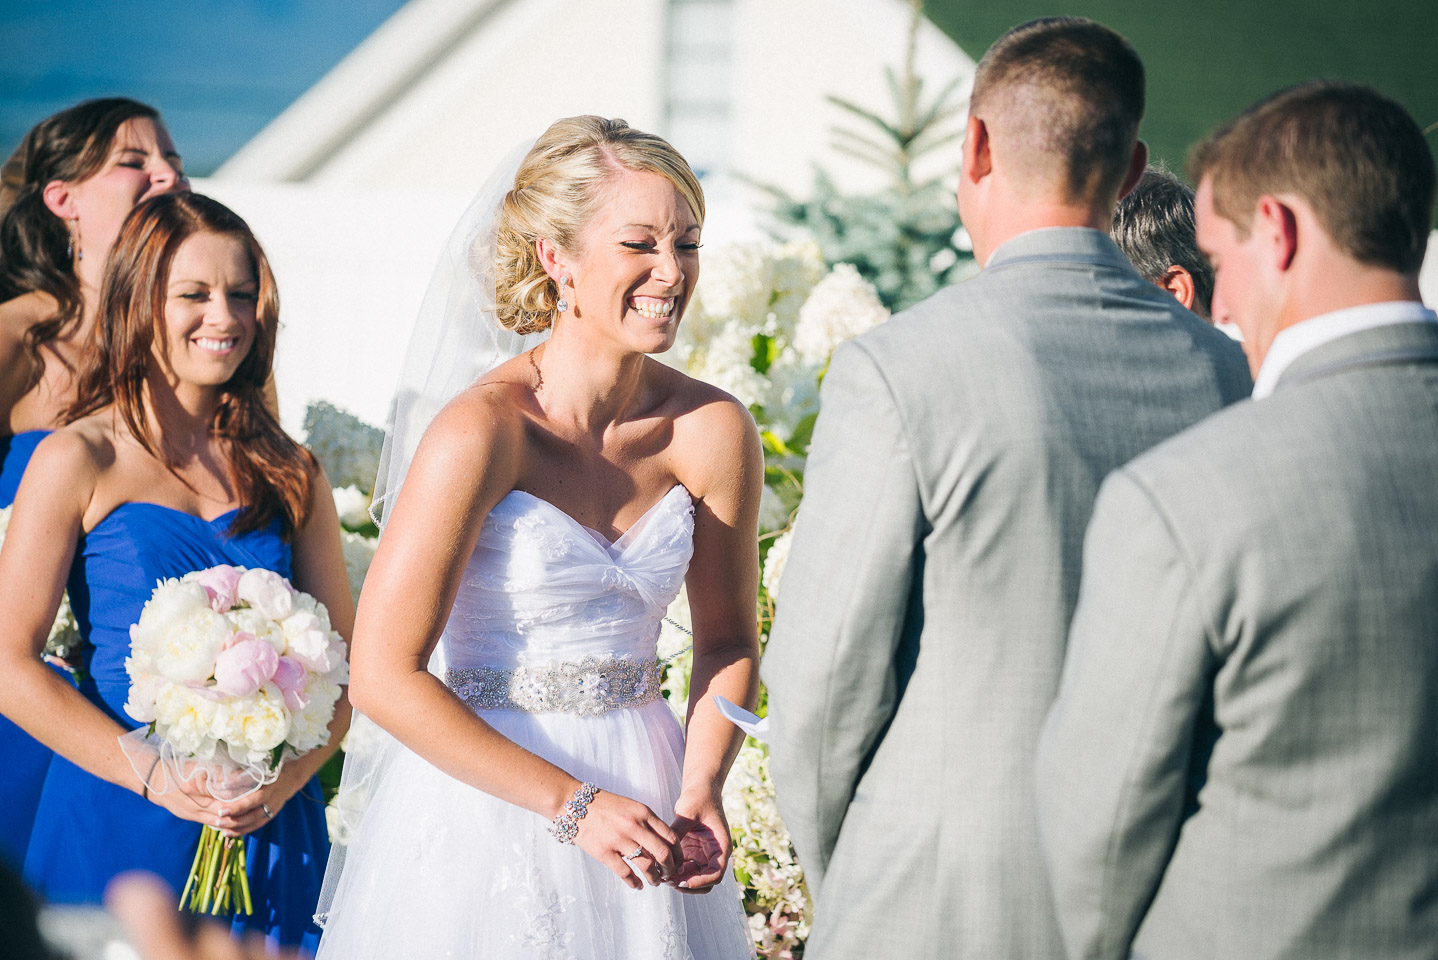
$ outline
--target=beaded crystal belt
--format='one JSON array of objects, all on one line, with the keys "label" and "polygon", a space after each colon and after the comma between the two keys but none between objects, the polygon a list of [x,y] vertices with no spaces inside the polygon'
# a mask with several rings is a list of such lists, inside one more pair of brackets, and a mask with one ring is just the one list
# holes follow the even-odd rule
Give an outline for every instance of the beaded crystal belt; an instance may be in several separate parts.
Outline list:
[{"label": "beaded crystal belt", "polygon": [[473,709],[499,709],[539,713],[564,712],[593,717],[615,709],[639,706],[652,702],[660,697],[659,663],[653,659],[640,660],[629,657],[587,657],[576,661],[553,661],[507,670],[483,667],[446,669],[445,683]]}]

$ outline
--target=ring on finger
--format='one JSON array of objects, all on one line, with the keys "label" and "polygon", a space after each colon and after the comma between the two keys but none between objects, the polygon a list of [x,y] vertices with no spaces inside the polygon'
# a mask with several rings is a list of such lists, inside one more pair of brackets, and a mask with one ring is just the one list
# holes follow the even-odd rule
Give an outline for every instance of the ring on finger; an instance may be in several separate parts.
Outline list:
[{"label": "ring on finger", "polygon": [[645,855],[645,852],[642,846],[637,846],[633,851],[626,855],[622,855],[622,859],[628,861]]},{"label": "ring on finger", "polygon": [[260,805],[263,811],[266,815],[267,820],[273,818],[274,814],[263,801]]}]

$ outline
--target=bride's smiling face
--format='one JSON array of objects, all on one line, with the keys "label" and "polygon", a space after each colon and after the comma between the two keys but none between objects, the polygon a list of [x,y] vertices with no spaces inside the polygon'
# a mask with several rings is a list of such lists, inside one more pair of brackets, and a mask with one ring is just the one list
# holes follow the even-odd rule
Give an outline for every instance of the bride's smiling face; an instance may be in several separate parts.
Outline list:
[{"label": "bride's smiling face", "polygon": [[573,289],[566,292],[571,314],[585,325],[596,324],[630,349],[646,353],[662,352],[673,345],[682,313],[692,294],[699,271],[700,226],[680,191],[665,177],[653,172],[625,170],[605,185],[605,198],[579,235],[580,253],[571,259]]}]

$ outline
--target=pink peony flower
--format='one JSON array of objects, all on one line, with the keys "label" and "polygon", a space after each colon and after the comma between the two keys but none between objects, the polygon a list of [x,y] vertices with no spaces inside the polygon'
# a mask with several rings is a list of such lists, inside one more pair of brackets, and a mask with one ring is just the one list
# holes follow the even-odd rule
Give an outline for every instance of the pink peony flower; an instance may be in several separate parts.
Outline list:
[{"label": "pink peony flower", "polygon": [[238,598],[246,602],[265,616],[276,621],[281,621],[290,616],[294,609],[294,590],[286,579],[273,571],[261,569],[249,569],[242,574],[237,589]]},{"label": "pink peony flower", "polygon": [[185,579],[203,586],[210,599],[211,608],[218,613],[225,613],[235,604],[240,581],[245,570],[222,564],[190,574]]},{"label": "pink peony flower", "polygon": [[308,704],[308,697],[306,693],[306,674],[305,665],[295,658],[284,656],[278,658],[278,664],[272,679],[283,695],[287,709],[293,712],[303,711]]},{"label": "pink peony flower", "polygon": [[274,677],[278,669],[279,657],[271,645],[248,634],[239,634],[233,643],[220,653],[215,662],[215,690],[232,697],[245,697],[254,693],[265,683]]}]

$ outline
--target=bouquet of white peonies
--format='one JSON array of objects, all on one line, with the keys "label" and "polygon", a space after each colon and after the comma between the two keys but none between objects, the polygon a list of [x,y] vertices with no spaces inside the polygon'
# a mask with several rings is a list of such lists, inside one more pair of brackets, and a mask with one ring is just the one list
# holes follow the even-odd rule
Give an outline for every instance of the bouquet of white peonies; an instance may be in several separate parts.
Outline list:
[{"label": "bouquet of white peonies", "polygon": [[[235,800],[275,781],[284,762],[326,744],[341,686],[348,681],[345,642],[331,627],[326,607],[273,571],[221,565],[160,582],[131,630],[131,656],[125,661],[131,684],[125,710],[134,720],[150,725],[120,737],[133,768],[151,791],[161,795],[176,784],[197,781],[216,799]],[[225,838],[213,827],[205,826],[181,903],[196,912],[251,912],[242,838]]]},{"label": "bouquet of white peonies", "polygon": [[[47,638],[44,650],[46,655],[61,660],[67,660],[78,651],[81,644],[78,626],[69,601],[68,592],[64,592],[62,596],[55,618]],[[0,545],[4,541],[13,507],[0,508]]]}]

